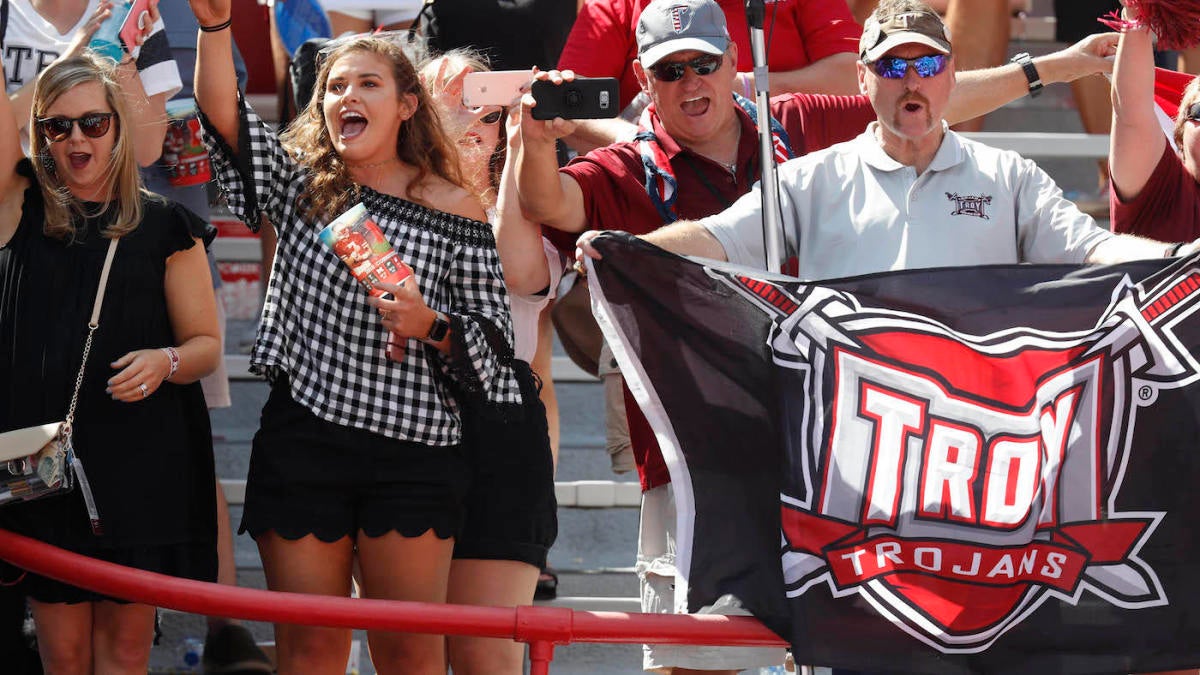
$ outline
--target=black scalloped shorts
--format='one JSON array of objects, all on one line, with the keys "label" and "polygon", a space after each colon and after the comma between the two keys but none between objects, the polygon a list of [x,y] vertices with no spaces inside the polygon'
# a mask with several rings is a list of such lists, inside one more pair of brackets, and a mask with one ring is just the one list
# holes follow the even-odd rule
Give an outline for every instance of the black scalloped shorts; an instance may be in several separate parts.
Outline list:
[{"label": "black scalloped shorts", "polygon": [[325,421],[292,399],[285,380],[274,385],[262,412],[260,427],[253,440],[243,515],[239,532],[249,532],[253,538],[270,530],[291,541],[312,534],[329,543],[360,532],[372,538],[394,530],[407,537],[419,536],[431,529],[442,539],[458,536],[464,514],[463,501],[470,483],[470,473],[461,446],[431,446],[399,440]]},{"label": "black scalloped shorts", "polygon": [[517,360],[513,364],[523,400],[520,418],[503,422],[489,422],[468,414],[463,444],[472,470],[472,484],[466,500],[467,514],[463,529],[455,544],[454,559],[515,560],[544,569],[549,548],[557,536],[557,505],[554,491],[553,460],[549,442],[546,413],[538,394],[540,387],[527,363]]}]

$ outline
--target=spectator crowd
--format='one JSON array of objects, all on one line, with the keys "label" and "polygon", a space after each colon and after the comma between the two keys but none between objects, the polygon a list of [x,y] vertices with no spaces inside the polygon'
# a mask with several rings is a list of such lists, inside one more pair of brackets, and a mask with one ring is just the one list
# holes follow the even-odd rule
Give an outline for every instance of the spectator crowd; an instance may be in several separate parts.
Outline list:
[{"label": "spectator crowd", "polygon": [[[0,526],[102,560],[181,577],[237,585],[228,508],[215,475],[209,409],[231,406],[210,214],[216,201],[263,238],[266,290],[249,363],[271,388],[251,449],[241,532],[255,539],[269,589],[310,594],[513,607],[553,594],[557,581],[546,560],[557,533],[554,479],[560,424],[550,365],[554,323],[604,380],[606,442],[616,473],[636,469],[643,493],[636,565],[644,612],[669,613],[674,607],[675,493],[654,434],[588,319],[564,311],[586,294],[571,261],[598,255],[589,243],[599,230],[629,231],[671,251],[770,268],[763,240],[757,92],[767,71],[769,130],[776,152],[786,271],[805,280],[937,266],[1001,263],[1105,263],[1194,253],[1200,226],[1200,84],[1186,88],[1171,133],[1164,133],[1154,103],[1154,36],[1128,9],[1116,33],[1094,21],[1109,10],[1055,2],[1063,49],[1008,59],[1009,17],[1029,4],[1007,0],[778,0],[766,3],[766,70],[756,68],[743,0],[269,0],[280,118],[267,123],[245,95],[246,69],[234,39],[235,0],[152,0],[130,4],[124,0],[0,0],[0,53],[8,96],[0,102],[0,433],[73,416],[72,442],[91,489],[0,507]],[[15,672],[145,673],[154,639],[157,610],[9,567],[0,571],[0,653]],[[1112,134],[1096,191],[1113,229],[1102,227],[1034,162],[966,138],[987,113],[1058,83],[1070,83],[1087,131]],[[207,672],[343,673],[352,643],[347,629],[277,624],[273,664],[239,623],[211,616],[204,653]],[[523,646],[509,640],[368,631],[369,655],[379,673],[521,673]],[[784,663],[782,649],[645,645],[643,667],[653,672],[734,672]],[[600,119],[539,119],[533,85],[555,98],[585,78],[613,78],[612,114]],[[524,71],[520,86],[477,105],[467,100],[490,71]],[[989,219],[948,209],[942,193],[988,194]],[[96,33],[113,20],[126,26],[117,57],[94,50]]]}]

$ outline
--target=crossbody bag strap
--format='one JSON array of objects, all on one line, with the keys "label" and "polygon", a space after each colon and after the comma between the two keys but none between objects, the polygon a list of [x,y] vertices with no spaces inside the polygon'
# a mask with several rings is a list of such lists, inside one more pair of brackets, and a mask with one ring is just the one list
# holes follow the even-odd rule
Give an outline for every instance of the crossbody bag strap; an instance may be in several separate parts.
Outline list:
[{"label": "crossbody bag strap", "polygon": [[66,422],[64,431],[69,434],[73,423],[77,402],[92,344],[95,331],[98,327],[100,315],[107,284],[119,239],[114,238],[110,241],[88,324],[88,333],[84,343],[82,360],[77,375],[65,422]]}]

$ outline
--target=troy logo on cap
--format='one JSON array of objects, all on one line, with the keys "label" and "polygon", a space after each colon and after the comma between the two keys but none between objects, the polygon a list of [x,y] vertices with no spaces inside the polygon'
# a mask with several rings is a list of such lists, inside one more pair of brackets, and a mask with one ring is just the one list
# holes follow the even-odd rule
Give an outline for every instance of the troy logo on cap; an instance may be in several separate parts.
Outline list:
[{"label": "troy logo on cap", "polygon": [[893,20],[894,23],[898,23],[902,29],[907,30],[920,19],[920,15],[915,13],[908,13],[895,16]]},{"label": "troy logo on cap", "polygon": [[671,17],[673,30],[678,33],[683,31],[685,26],[685,17],[691,8],[687,6],[680,5],[671,7],[669,11]]}]

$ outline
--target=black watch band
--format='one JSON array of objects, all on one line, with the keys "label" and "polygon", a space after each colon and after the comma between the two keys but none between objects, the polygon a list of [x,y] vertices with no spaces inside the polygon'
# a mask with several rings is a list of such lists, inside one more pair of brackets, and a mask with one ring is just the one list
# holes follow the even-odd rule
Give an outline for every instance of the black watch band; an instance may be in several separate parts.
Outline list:
[{"label": "black watch band", "polygon": [[450,325],[448,317],[441,312],[435,312],[435,317],[428,333],[423,341],[429,343],[438,343],[444,340],[449,331]]},{"label": "black watch band", "polygon": [[1011,58],[1010,62],[1018,64],[1022,67],[1024,73],[1028,81],[1029,93],[1030,97],[1037,97],[1042,91],[1043,85],[1036,67],[1029,53],[1019,53]]}]

